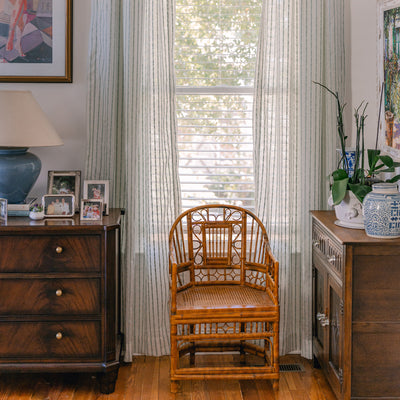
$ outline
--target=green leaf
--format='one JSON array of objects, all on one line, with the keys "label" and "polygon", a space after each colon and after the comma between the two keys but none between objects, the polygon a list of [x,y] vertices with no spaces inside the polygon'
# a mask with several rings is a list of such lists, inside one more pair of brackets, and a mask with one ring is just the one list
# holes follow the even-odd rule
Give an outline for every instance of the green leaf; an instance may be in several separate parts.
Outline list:
[{"label": "green leaf", "polygon": [[368,160],[369,166],[371,169],[373,165],[374,166],[378,160],[378,157],[380,153],[380,150],[370,149],[367,150],[368,156]]},{"label": "green leaf", "polygon": [[385,155],[384,156],[380,156],[378,157],[384,164],[385,165],[390,168],[393,167],[394,161],[393,163],[393,159],[389,156]]},{"label": "green leaf", "polygon": [[338,169],[334,171],[333,170],[332,176],[334,181],[336,181],[348,178],[348,176],[347,172],[343,169]]},{"label": "green leaf", "polygon": [[334,205],[338,205],[344,198],[346,193],[348,181],[349,181],[349,177],[344,179],[338,180],[334,180],[332,187],[332,193],[333,203]]},{"label": "green leaf", "polygon": [[356,170],[353,176],[353,180],[352,178],[351,181],[358,182],[360,182],[364,177],[364,170],[361,168],[360,168]]},{"label": "green leaf", "polygon": [[383,170],[380,170],[379,173],[393,172],[395,171],[393,167],[392,168],[388,168]]},{"label": "green leaf", "polygon": [[368,193],[372,191],[372,189],[370,186],[361,184],[349,184],[349,187],[350,189],[361,203],[363,202],[364,198]]},{"label": "green leaf", "polygon": [[393,177],[390,179],[385,181],[388,182],[393,183],[398,181],[400,179],[400,175],[397,175]]}]

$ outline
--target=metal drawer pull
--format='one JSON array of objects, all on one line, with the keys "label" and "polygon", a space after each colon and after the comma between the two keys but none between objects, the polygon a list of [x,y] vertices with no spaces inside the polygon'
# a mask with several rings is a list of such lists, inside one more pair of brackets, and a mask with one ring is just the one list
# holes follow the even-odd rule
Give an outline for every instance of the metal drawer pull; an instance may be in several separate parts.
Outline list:
[{"label": "metal drawer pull", "polygon": [[315,247],[319,247],[320,245],[320,241],[318,240],[314,240],[313,243],[314,248]]},{"label": "metal drawer pull", "polygon": [[326,318],[326,315],[322,313],[317,313],[317,314],[316,316],[319,321],[324,318]]},{"label": "metal drawer pull", "polygon": [[332,255],[328,257],[328,262],[330,263],[334,263],[336,260],[336,256],[334,255]]},{"label": "metal drawer pull", "polygon": [[57,246],[55,250],[57,254],[61,254],[63,252],[63,248],[61,246]]},{"label": "metal drawer pull", "polygon": [[329,319],[325,314],[321,313],[317,313],[317,315],[316,316],[318,321],[320,321],[321,326],[329,326],[330,322],[329,323]]},{"label": "metal drawer pull", "polygon": [[61,340],[63,337],[62,333],[60,332],[58,332],[55,336],[57,340]]},{"label": "metal drawer pull", "polygon": [[63,291],[61,289],[57,289],[55,293],[57,297],[61,297],[63,295]]},{"label": "metal drawer pull", "polygon": [[321,326],[326,327],[324,326],[329,326],[330,324],[330,322],[328,318],[326,318],[320,321],[321,325]]}]

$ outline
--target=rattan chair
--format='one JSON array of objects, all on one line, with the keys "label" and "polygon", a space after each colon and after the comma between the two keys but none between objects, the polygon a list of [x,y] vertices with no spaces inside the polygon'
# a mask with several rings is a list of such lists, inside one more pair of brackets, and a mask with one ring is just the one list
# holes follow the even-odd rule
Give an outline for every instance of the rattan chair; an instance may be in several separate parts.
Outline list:
[{"label": "rattan chair", "polygon": [[[272,379],[273,389],[277,389],[279,380],[279,314],[278,291],[278,264],[271,252],[265,228],[254,214],[240,207],[224,205],[208,205],[190,209],[179,216],[173,225],[169,235],[170,247],[171,300],[170,322],[171,326],[171,392],[178,392],[178,381],[200,379]],[[223,366],[214,360],[227,359],[223,357],[211,357],[212,361],[207,365],[207,356],[212,352],[219,353],[224,351],[233,352],[232,361]],[[202,352],[201,363],[194,356]]]}]

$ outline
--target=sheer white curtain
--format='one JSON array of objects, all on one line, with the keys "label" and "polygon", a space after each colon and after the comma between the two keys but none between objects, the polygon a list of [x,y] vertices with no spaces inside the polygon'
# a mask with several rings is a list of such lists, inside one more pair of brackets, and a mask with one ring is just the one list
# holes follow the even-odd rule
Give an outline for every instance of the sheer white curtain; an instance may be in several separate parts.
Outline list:
[{"label": "sheer white curtain", "polygon": [[328,177],[335,163],[336,133],[336,117],[334,103],[312,81],[319,81],[344,95],[344,0],[264,0],[256,72],[253,121],[254,125],[256,201],[256,211],[267,227],[274,252],[280,263],[280,302],[281,308],[280,353],[298,352],[311,359],[312,349],[312,306],[311,223],[309,211],[313,209],[323,209],[327,207]]},{"label": "sheer white curtain", "polygon": [[88,112],[88,137],[86,179],[111,179],[111,206],[125,207],[123,238],[123,272],[125,355],[127,361],[131,360],[132,354],[160,355],[169,353],[169,327],[168,232],[180,209],[180,195],[176,143],[176,128],[174,96],[173,40],[174,32],[174,0],[93,0],[90,45]]}]

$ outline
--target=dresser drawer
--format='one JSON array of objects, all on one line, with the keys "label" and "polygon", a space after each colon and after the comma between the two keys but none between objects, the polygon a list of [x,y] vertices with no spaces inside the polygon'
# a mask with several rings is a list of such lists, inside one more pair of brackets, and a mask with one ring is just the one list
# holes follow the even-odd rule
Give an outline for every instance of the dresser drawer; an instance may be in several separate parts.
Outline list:
[{"label": "dresser drawer", "polygon": [[101,359],[100,342],[101,344],[100,335],[101,330],[100,321],[66,321],[62,322],[0,322],[0,362],[7,362],[6,358],[16,358],[28,360],[33,358],[57,362],[68,359],[90,359],[97,360]]},{"label": "dresser drawer", "polygon": [[314,221],[312,235],[313,251],[317,253],[330,267],[333,272],[341,279],[343,279],[343,274],[345,258],[345,247],[334,239],[317,221]]},{"label": "dresser drawer", "polygon": [[0,315],[35,315],[48,314],[57,315],[96,314],[100,314],[100,279],[1,279],[0,284],[1,301],[0,304]]},{"label": "dresser drawer", "polygon": [[28,236],[19,235],[15,236],[0,236],[0,272],[77,272],[100,271],[101,249],[100,247],[101,239],[99,235],[49,236]]}]

